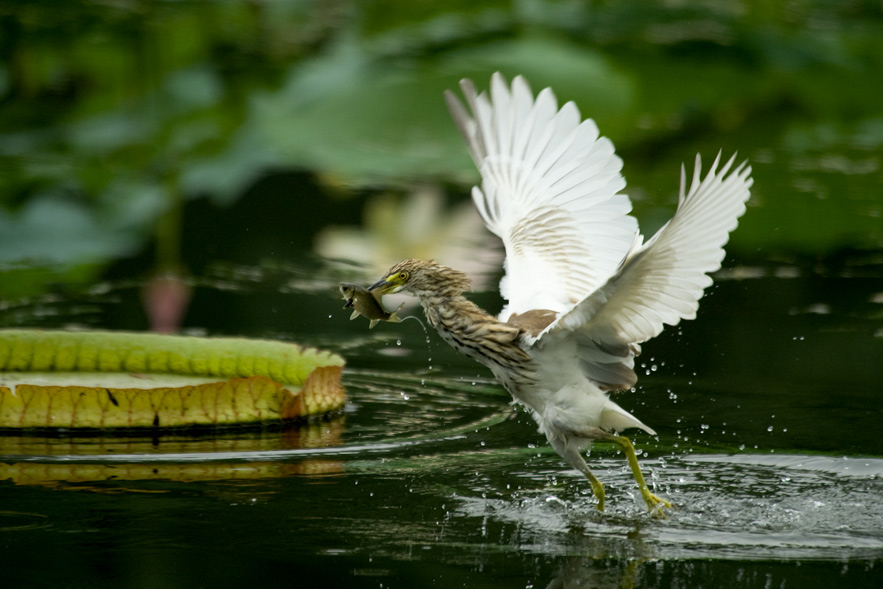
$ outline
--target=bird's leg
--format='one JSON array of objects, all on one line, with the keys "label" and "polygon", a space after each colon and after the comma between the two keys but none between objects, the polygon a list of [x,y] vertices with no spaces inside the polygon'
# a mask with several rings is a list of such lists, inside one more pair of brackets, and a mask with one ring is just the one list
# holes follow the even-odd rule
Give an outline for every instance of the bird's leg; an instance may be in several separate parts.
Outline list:
[{"label": "bird's leg", "polygon": [[659,497],[651,492],[646,483],[639,465],[634,447],[631,441],[627,437],[615,435],[607,439],[620,446],[626,457],[630,466],[637,484],[651,514],[657,517],[667,517],[662,508],[667,508],[671,509],[672,505],[669,501]]},{"label": "bird's leg", "polygon": [[605,502],[605,492],[604,487],[600,480],[587,468],[583,472],[588,479],[592,488],[593,493],[598,502],[597,507],[598,511],[603,511]]},{"label": "bird's leg", "polygon": [[605,492],[604,487],[600,480],[592,473],[582,455],[580,444],[569,443],[568,437],[548,437],[549,442],[558,453],[563,458],[573,467],[583,473],[589,481],[594,495],[597,501],[597,509],[603,512],[605,503]]}]

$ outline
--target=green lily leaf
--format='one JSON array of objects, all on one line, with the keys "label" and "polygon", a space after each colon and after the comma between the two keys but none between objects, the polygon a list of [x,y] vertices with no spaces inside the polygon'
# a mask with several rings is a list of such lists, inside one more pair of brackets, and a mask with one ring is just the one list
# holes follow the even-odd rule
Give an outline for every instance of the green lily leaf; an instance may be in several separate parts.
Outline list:
[{"label": "green lily leaf", "polygon": [[345,361],[335,354],[281,342],[235,338],[202,338],[139,333],[0,330],[0,428],[56,428],[173,427],[286,421],[338,410],[346,400],[339,379]]}]

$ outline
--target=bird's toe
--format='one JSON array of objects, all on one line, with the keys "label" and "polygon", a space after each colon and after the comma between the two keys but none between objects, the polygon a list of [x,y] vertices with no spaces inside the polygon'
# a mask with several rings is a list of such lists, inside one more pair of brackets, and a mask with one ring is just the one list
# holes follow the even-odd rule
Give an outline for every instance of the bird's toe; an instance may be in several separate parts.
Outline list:
[{"label": "bird's toe", "polygon": [[666,509],[671,510],[676,508],[671,502],[648,491],[643,495],[652,516],[663,519],[668,518],[668,513],[666,513]]}]

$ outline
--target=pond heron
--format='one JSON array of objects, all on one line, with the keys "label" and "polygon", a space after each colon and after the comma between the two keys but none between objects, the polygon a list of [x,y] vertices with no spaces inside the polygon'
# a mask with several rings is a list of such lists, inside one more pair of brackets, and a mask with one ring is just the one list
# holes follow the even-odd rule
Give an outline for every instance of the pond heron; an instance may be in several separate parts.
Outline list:
[{"label": "pond heron", "polygon": [[502,240],[506,251],[505,274],[499,287],[507,303],[496,318],[463,297],[471,283],[464,273],[431,261],[408,259],[397,264],[369,289],[385,294],[405,291],[418,297],[429,322],[452,347],[489,368],[516,401],[529,409],[549,443],[565,461],[588,477],[599,509],[604,509],[604,486],[588,467],[583,455],[595,441],[615,442],[623,451],[650,512],[663,517],[672,503],[651,492],[643,477],[632,442],[618,433],[633,427],[655,436],[655,431],[615,403],[608,394],[636,385],[635,360],[641,344],[682,319],[694,319],[703,290],[713,283],[708,274],[720,269],[729,235],[744,212],[752,182],[747,162],[733,168],[735,155],[721,167],[719,154],[703,179],[698,154],[689,188],[682,165],[678,207],[672,218],[647,241],[639,232],[621,173],[622,161],[591,119],[583,120],[572,101],[559,109],[555,95],[547,87],[535,97],[524,77],[515,77],[510,88],[501,74],[493,75],[489,94],[478,93],[470,80],[462,80],[461,87],[469,110],[449,91],[446,101],[481,175],[481,186],[472,189],[472,198],[487,227]]}]

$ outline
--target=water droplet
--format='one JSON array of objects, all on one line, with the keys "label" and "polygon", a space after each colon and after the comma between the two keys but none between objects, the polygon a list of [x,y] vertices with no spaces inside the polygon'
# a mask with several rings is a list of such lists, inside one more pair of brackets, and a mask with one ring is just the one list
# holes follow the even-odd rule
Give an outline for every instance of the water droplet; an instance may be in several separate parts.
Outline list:
[{"label": "water droplet", "polygon": [[768,432],[772,432],[774,428],[772,427],[774,426],[769,426],[767,429]]}]

